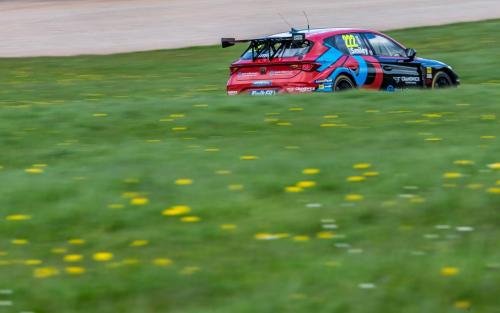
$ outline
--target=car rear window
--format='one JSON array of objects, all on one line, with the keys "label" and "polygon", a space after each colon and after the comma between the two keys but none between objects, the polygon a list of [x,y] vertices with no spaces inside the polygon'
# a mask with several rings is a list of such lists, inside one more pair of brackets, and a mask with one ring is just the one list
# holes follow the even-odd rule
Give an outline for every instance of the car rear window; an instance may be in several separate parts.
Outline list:
[{"label": "car rear window", "polygon": [[[257,58],[285,58],[302,57],[309,52],[313,44],[307,40],[302,42],[287,41],[283,42],[277,42],[273,45],[272,49],[264,47],[265,44],[263,43],[258,46],[256,50],[263,49]],[[250,45],[240,58],[244,60],[249,60],[253,59],[253,53]],[[269,51],[276,51],[273,53]]]}]

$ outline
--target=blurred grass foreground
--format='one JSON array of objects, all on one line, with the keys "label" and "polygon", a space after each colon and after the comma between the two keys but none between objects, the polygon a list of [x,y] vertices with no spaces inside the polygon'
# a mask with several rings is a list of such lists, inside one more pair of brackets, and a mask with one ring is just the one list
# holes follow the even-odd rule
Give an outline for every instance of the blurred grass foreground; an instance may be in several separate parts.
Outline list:
[{"label": "blurred grass foreground", "polygon": [[0,312],[344,312],[416,313],[421,312],[500,312],[498,297],[500,293],[500,129],[499,20],[395,31],[389,34],[425,56],[452,64],[463,80],[461,88],[441,91],[363,92],[260,98],[224,96],[228,65],[242,49],[197,48],[116,55],[0,60]]}]

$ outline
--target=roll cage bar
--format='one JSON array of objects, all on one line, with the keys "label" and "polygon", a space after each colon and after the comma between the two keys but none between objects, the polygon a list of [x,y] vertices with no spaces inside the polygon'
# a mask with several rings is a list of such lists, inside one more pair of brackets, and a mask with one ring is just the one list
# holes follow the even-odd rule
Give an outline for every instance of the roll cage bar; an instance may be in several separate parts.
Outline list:
[{"label": "roll cage bar", "polygon": [[[280,51],[286,44],[291,43],[303,43],[307,41],[304,33],[298,33],[298,31],[292,28],[291,36],[283,37],[269,37],[253,39],[241,40],[237,40],[234,38],[221,38],[221,42],[222,48],[226,48],[234,45],[237,43],[245,43],[250,42],[250,45],[245,52],[245,53],[250,50],[252,51],[252,60],[254,61],[265,51],[269,51],[268,59],[271,60],[277,56]],[[275,44],[281,44],[277,48]]]}]

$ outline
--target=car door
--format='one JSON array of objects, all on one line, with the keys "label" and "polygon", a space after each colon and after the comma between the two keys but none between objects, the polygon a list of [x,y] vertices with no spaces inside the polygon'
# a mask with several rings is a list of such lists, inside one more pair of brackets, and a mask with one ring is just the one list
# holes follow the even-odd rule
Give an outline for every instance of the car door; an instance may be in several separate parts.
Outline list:
[{"label": "car door", "polygon": [[387,37],[376,33],[368,32],[363,34],[367,42],[373,51],[374,57],[379,63],[383,72],[383,80],[380,89],[391,91],[395,89],[399,89],[415,87],[421,87],[423,83],[420,64],[414,60],[410,61],[406,55],[405,48],[398,44],[398,43]]},{"label": "car door", "polygon": [[327,46],[335,48],[340,53],[346,57],[340,67],[335,69],[331,76],[334,79],[339,74],[346,72],[354,79],[356,86],[360,88],[379,89],[382,83],[383,74],[382,69],[377,59],[373,56],[373,52],[361,33],[351,32],[346,32],[326,39],[325,42]]}]

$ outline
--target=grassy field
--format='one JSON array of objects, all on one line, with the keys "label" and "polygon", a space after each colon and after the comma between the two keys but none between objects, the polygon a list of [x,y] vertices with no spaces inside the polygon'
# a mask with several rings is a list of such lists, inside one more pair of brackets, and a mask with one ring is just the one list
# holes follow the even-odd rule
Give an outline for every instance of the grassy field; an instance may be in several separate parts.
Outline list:
[{"label": "grassy field", "polygon": [[461,88],[441,91],[365,92],[269,97],[226,97],[224,93],[228,65],[242,49],[198,48],[117,55],[62,58],[0,59],[0,312],[252,312],[369,312],[400,313],[469,311],[483,313],[500,312],[500,143],[500,65],[499,20],[395,31],[392,36],[419,51],[419,55],[450,63],[461,76]]}]

